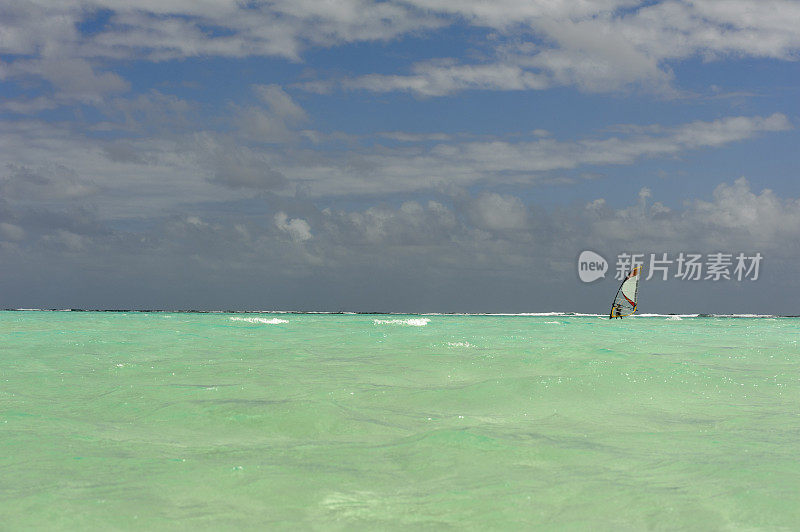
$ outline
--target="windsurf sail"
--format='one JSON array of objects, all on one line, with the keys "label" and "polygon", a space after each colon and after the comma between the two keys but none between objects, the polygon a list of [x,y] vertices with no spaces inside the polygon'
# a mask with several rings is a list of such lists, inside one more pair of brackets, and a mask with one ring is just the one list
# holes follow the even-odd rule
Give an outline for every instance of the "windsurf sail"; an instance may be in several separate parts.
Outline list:
[{"label": "windsurf sail", "polygon": [[632,315],[637,309],[638,286],[641,272],[641,266],[636,266],[624,279],[617,292],[610,311],[609,318],[619,318]]}]

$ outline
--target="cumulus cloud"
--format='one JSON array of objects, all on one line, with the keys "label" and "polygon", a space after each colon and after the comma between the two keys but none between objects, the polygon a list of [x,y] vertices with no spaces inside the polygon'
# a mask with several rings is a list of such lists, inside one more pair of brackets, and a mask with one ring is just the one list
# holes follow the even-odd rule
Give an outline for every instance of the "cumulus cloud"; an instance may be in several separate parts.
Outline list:
[{"label": "cumulus cloud", "polygon": [[710,234],[727,239],[746,239],[753,245],[764,245],[773,248],[786,248],[796,247],[800,231],[800,199],[780,199],[771,189],[765,189],[758,193],[753,192],[748,181],[743,177],[730,184],[722,183],[714,191],[712,201],[695,200],[689,204],[694,217],[714,229]]},{"label": "cumulus cloud", "polygon": [[778,257],[794,257],[800,250],[797,244],[800,239],[800,199],[782,199],[769,189],[754,192],[746,178],[740,178],[731,183],[722,183],[715,188],[711,200],[694,199],[688,202],[683,209],[671,209],[656,201],[651,203],[652,193],[646,187],[639,190],[637,203],[622,209],[609,209],[602,199],[589,203],[585,209],[587,232],[591,239],[610,249],[635,248],[650,251],[667,251],[676,250],[691,251],[704,250],[708,252],[722,249],[732,251],[767,251]]},{"label": "cumulus cloud", "polygon": [[[587,310],[585,289],[574,277],[574,259],[582,249],[595,249],[608,258],[621,251],[662,252],[762,252],[766,261],[757,290],[778,293],[786,287],[775,276],[778,271],[796,278],[800,236],[800,199],[781,197],[769,190],[755,190],[743,179],[720,184],[710,197],[689,202],[679,208],[668,208],[657,201],[659,195],[644,189],[614,199],[627,201],[627,206],[613,208],[600,198],[583,208],[560,209],[536,203],[528,204],[510,195],[487,192],[455,201],[408,201],[396,206],[382,205],[348,209],[318,209],[313,205],[275,199],[277,209],[248,217],[228,217],[224,209],[170,218],[153,224],[111,230],[92,216],[67,215],[0,206],[0,257],[20,280],[27,272],[48,280],[49,264],[56,264],[73,278],[85,271],[108,277],[108,283],[120,283],[111,273],[123,269],[136,279],[136,288],[124,296],[175,303],[175,299],[161,299],[160,281],[181,289],[166,293],[179,298],[195,293],[198,287],[225,287],[225,293],[242,289],[250,278],[275,296],[269,304],[285,308],[321,308],[369,310],[360,291],[380,294],[386,308],[397,308],[397,302],[408,302],[410,310]],[[219,295],[216,306],[190,297],[186,306],[218,308],[227,296]],[[259,299],[242,294],[235,306],[258,305]],[[6,295],[18,293],[5,276],[0,282]],[[656,305],[658,286],[648,287],[650,305]],[[526,286],[536,286],[539,294],[534,305]],[[242,282],[233,286],[229,281],[233,272]],[[691,293],[703,294],[701,288],[685,285]],[[160,279],[155,285],[136,275]],[[684,290],[680,304],[687,304]],[[601,307],[609,295],[603,292]]]},{"label": "cumulus cloud", "polygon": [[[449,203],[435,200],[407,201],[397,206],[375,205],[360,209],[319,209],[312,203],[291,204],[288,199],[274,201],[287,207],[247,217],[228,217],[224,209],[170,218],[151,229],[128,229],[136,242],[156,240],[193,242],[192,246],[181,251],[202,256],[205,245],[215,247],[236,242],[267,252],[274,246],[269,239],[285,237],[294,242],[309,242],[322,257],[343,251],[352,255],[350,260],[359,261],[358,253],[380,254],[385,249],[415,249],[429,254],[431,259],[457,253],[488,252],[501,242],[511,243],[510,256],[496,255],[497,262],[536,255],[572,258],[574,253],[587,246],[602,250],[620,248],[711,251],[721,248],[778,252],[785,257],[797,252],[800,239],[800,198],[780,198],[772,189],[754,190],[744,177],[717,186],[709,199],[694,199],[679,208],[664,206],[647,186],[620,198],[629,204],[612,209],[604,197],[591,201],[582,209],[560,209],[536,203],[527,204],[518,197],[487,191]],[[5,239],[19,241],[51,234],[48,238],[76,249],[91,242],[122,243],[119,230],[111,230],[95,213],[0,205],[0,230]],[[277,231],[263,231],[265,217]],[[301,211],[302,215],[289,216],[290,209]]]},{"label": "cumulus cloud", "polygon": [[469,214],[472,221],[478,228],[496,231],[519,229],[525,228],[527,220],[527,209],[519,198],[509,195],[502,195],[495,193],[481,193],[470,205]]},{"label": "cumulus cloud", "polygon": [[453,232],[458,226],[455,213],[441,202],[431,200],[424,204],[414,201],[406,201],[398,208],[383,206],[374,206],[361,211],[337,211],[326,209],[322,211],[323,226],[331,239],[339,244],[357,247],[363,243],[387,245],[412,246],[443,242],[453,236]]},{"label": "cumulus cloud", "polygon": [[305,220],[301,218],[297,218],[289,219],[288,215],[284,212],[279,212],[274,217],[275,225],[283,232],[287,233],[293,241],[300,242],[312,239],[312,236],[309,223]]},{"label": "cumulus cloud", "polygon": [[[307,94],[297,99],[296,87],[322,92],[343,89],[439,98],[465,90],[536,91],[568,86],[587,92],[651,91],[669,95],[680,91],[681,61],[765,58],[783,62],[798,59],[800,16],[796,2],[785,0],[546,1],[346,0],[335,2],[280,0],[270,2],[147,0],[133,4],[114,0],[27,0],[0,4],[0,82],[9,89],[1,104],[0,140],[5,158],[0,169],[0,239],[4,265],[13,258],[22,277],[28,265],[73,260],[69,275],[103,264],[109,272],[141,268],[155,278],[189,263],[209,281],[230,271],[260,273],[253,265],[280,273],[276,279],[351,275],[354,287],[373,280],[379,288],[418,275],[446,285],[453,270],[472,281],[501,267],[507,279],[524,279],[527,272],[560,272],[582,247],[625,248],[766,249],[787,259],[797,252],[798,203],[740,180],[719,185],[713,193],[682,205],[660,203],[658,185],[631,191],[630,198],[598,198],[582,208],[561,209],[528,201],[530,184],[574,183],[646,160],[675,162],[689,154],[717,149],[794,127],[785,113],[729,117],[717,106],[711,119],[659,124],[626,124],[583,132],[563,127],[521,133],[489,134],[467,121],[436,126],[415,119],[413,131],[368,132],[369,122],[348,122],[348,131],[331,131],[321,100]],[[229,92],[202,86],[201,70],[219,63],[184,58],[275,58],[241,63],[262,83]],[[339,63],[350,71],[319,69],[323,48],[388,41],[386,62]],[[451,25],[443,39],[470,37],[456,57],[436,57],[435,45],[405,64],[422,42],[444,43],[432,31]],[[177,83],[156,84],[173,63],[196,75],[191,90]],[[284,86],[267,83],[273,65],[309,60],[309,64],[277,68]],[[125,77],[141,68],[151,69],[133,85]]]},{"label": "cumulus cloud", "polygon": [[304,111],[279,85],[257,85],[252,88],[263,105],[243,106],[232,104],[233,116],[233,122],[237,127],[239,135],[253,142],[268,143],[277,143],[298,140],[300,136],[297,126],[309,119]]}]

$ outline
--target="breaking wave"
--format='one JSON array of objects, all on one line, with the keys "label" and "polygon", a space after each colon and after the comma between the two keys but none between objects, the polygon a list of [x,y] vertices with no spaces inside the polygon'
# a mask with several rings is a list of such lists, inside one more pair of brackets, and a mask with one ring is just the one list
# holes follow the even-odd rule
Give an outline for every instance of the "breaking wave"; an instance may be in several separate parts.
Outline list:
[{"label": "breaking wave", "polygon": [[229,319],[232,321],[238,321],[250,323],[273,324],[281,324],[288,323],[288,320],[277,318],[272,318],[270,319],[258,317],[230,317]]},{"label": "breaking wave", "polygon": [[411,318],[407,319],[391,319],[387,320],[375,319],[373,320],[374,324],[379,325],[379,324],[398,325],[415,326],[419,327],[427,325],[431,320],[428,318]]}]

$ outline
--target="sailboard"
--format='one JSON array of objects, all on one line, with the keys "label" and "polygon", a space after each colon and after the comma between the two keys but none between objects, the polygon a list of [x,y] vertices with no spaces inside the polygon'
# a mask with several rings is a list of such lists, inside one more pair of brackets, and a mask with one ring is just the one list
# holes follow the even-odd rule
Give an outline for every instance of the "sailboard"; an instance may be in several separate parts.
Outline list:
[{"label": "sailboard", "polygon": [[636,312],[637,308],[638,288],[639,281],[641,274],[641,266],[635,266],[622,282],[616,294],[609,314],[609,318],[620,318],[631,315]]}]

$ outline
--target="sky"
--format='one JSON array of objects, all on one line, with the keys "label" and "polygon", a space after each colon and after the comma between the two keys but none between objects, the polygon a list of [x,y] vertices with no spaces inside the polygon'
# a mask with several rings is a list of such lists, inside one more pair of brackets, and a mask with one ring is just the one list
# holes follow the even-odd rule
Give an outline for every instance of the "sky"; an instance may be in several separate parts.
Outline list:
[{"label": "sky", "polygon": [[[800,314],[800,134],[800,0],[708,0],[686,1],[582,0],[274,0],[269,2],[221,0],[62,1],[0,0],[0,308],[192,309],[435,312],[606,312],[620,282],[614,278],[620,253],[645,255],[639,312]],[[586,284],[578,277],[578,257],[585,249],[598,253],[609,262],[607,276]],[[700,255],[705,268],[699,280],[682,279],[676,262],[681,253]],[[729,279],[706,278],[712,254],[730,255]],[[736,258],[762,256],[758,271],[736,280]],[[673,261],[666,275],[649,275],[651,255]]]}]

